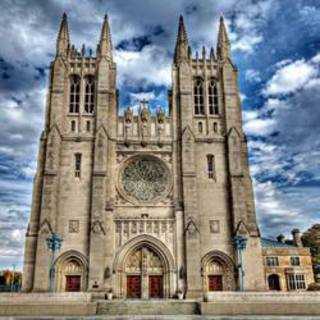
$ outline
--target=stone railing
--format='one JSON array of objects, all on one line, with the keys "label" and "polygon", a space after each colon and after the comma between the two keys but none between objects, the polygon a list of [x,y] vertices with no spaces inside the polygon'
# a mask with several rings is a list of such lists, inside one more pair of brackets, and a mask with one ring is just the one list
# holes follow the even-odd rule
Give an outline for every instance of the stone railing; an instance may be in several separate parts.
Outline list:
[{"label": "stone railing", "polygon": [[41,303],[45,304],[66,303],[66,304],[71,303],[89,303],[91,300],[91,293],[81,292],[63,292],[59,293],[0,293],[0,305],[15,304],[41,304]]},{"label": "stone railing", "polygon": [[238,303],[245,302],[270,303],[275,303],[288,302],[292,303],[297,302],[320,303],[320,292],[309,292],[304,291],[286,292],[275,292],[271,291],[269,292],[206,292],[205,297],[206,301],[211,302],[234,302]]}]

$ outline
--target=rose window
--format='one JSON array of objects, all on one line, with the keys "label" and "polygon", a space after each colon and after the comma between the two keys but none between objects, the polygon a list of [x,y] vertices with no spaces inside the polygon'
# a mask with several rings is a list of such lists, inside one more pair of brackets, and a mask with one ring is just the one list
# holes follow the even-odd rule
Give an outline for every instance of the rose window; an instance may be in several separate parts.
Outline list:
[{"label": "rose window", "polygon": [[122,170],[120,174],[121,185],[124,191],[128,196],[137,200],[146,202],[155,200],[155,199],[163,196],[169,190],[169,176],[167,166],[158,159],[154,157],[134,157],[134,158],[129,160],[129,161]]}]

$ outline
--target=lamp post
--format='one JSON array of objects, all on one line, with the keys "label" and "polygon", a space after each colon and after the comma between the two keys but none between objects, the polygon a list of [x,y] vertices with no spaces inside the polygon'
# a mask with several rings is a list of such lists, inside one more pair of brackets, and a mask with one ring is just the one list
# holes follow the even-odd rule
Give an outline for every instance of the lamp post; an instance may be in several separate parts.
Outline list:
[{"label": "lamp post", "polygon": [[14,290],[15,288],[14,289],[15,279],[15,269],[16,265],[14,263],[12,266],[13,270],[13,274],[11,284],[11,291],[16,291]]},{"label": "lamp post", "polygon": [[52,252],[49,270],[49,291],[53,293],[54,275],[55,277],[54,264],[55,252],[59,250],[61,247],[62,241],[63,241],[61,237],[56,233],[52,233],[46,240],[48,249]]},{"label": "lamp post", "polygon": [[237,268],[238,268],[239,280],[239,289],[240,291],[244,291],[244,284],[243,286],[244,280],[244,275],[242,255],[243,250],[247,249],[246,248],[247,238],[246,238],[243,236],[239,235],[234,237],[233,242],[237,252],[238,263]]}]

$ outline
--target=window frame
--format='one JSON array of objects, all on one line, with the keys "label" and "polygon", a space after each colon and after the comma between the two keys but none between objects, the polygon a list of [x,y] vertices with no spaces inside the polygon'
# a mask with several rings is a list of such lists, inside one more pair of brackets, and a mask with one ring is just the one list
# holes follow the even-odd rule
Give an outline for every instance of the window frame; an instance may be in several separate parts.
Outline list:
[{"label": "window frame", "polygon": [[81,176],[82,157],[82,154],[80,153],[75,153],[74,156],[74,174],[76,178],[80,178]]},{"label": "window frame", "polygon": [[69,82],[69,113],[72,114],[79,114],[80,110],[80,106],[81,88],[81,78],[80,76],[76,74],[72,74],[70,77]]},{"label": "window frame", "polygon": [[301,273],[288,273],[286,279],[287,277],[287,281],[288,291],[306,290],[306,279],[305,274]]},{"label": "window frame", "polygon": [[208,83],[208,103],[209,115],[219,115],[219,98],[218,85],[218,81],[215,79],[210,79],[210,80]]},{"label": "window frame", "polygon": [[208,179],[216,180],[215,171],[215,158],[213,154],[207,154],[206,159],[207,157],[207,175]]},{"label": "window frame", "polygon": [[[266,266],[269,267],[278,267],[279,265],[279,260],[278,256],[267,256],[266,259]],[[275,261],[275,264],[274,262],[270,263],[272,262],[270,261]]]},{"label": "window frame", "polygon": [[204,82],[202,78],[198,77],[194,79],[193,86],[193,93],[194,111],[194,115],[197,116],[204,116],[205,114],[204,92]]},{"label": "window frame", "polygon": [[84,78],[84,112],[87,114],[94,114],[95,108],[95,79],[94,75],[86,75]]},{"label": "window frame", "polygon": [[290,265],[293,266],[300,266],[300,257],[298,256],[290,256]]}]

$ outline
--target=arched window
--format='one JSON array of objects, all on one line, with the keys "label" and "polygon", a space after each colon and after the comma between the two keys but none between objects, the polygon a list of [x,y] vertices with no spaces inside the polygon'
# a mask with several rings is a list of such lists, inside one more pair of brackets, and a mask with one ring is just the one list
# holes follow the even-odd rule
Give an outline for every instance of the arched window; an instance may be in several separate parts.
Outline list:
[{"label": "arched window", "polygon": [[203,87],[203,81],[200,79],[196,79],[194,83],[194,108],[195,115],[204,115],[204,106]]},{"label": "arched window", "polygon": [[72,113],[79,113],[80,99],[80,77],[76,75],[72,75],[70,79],[70,97],[69,112]]},{"label": "arched window", "polygon": [[281,290],[279,276],[276,274],[272,274],[268,276],[268,280],[269,290],[274,290],[279,291]]},{"label": "arched window", "polygon": [[218,126],[217,122],[214,122],[213,125],[213,130],[216,134],[218,131]]},{"label": "arched window", "polygon": [[209,114],[213,115],[215,114],[219,114],[218,97],[217,83],[213,80],[212,79],[209,83],[208,91],[209,105]]},{"label": "arched window", "polygon": [[207,168],[208,178],[211,179],[215,179],[215,169],[214,156],[212,154],[208,154],[207,157]]},{"label": "arched window", "polygon": [[88,113],[93,113],[94,111],[95,86],[94,77],[92,76],[87,76],[85,79],[85,112]]},{"label": "arched window", "polygon": [[198,129],[199,133],[202,133],[203,131],[203,123],[202,122],[198,122]]},{"label": "arched window", "polygon": [[72,132],[76,131],[76,122],[77,121],[73,120],[71,122],[71,130]]},{"label": "arched window", "polygon": [[81,162],[82,154],[80,153],[75,153],[74,157],[75,156],[74,160],[75,160],[74,166],[75,172],[74,170],[75,176],[76,177],[80,178],[81,174]]}]

